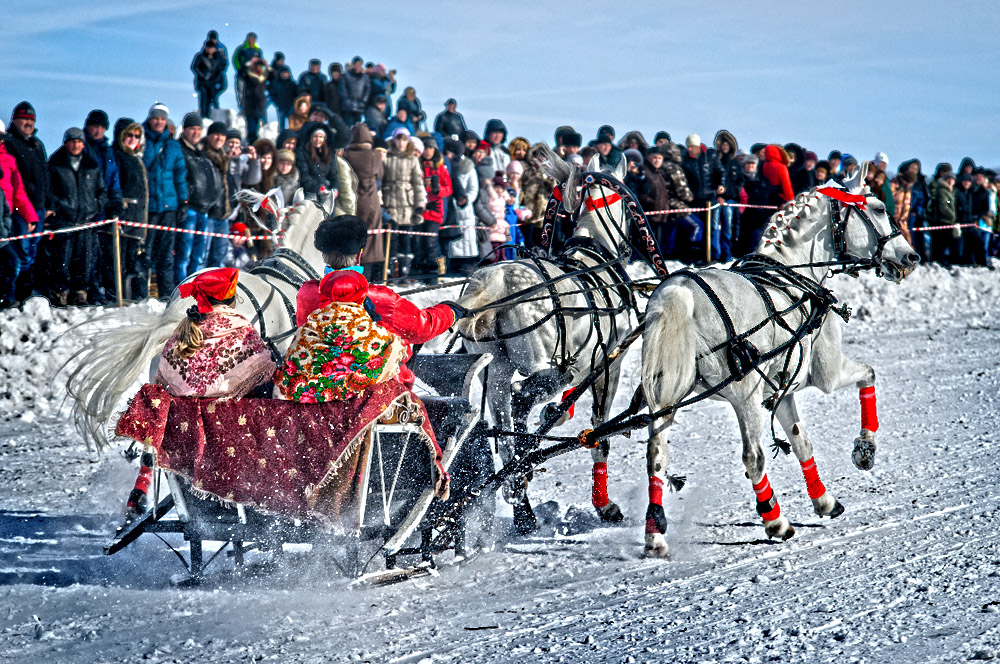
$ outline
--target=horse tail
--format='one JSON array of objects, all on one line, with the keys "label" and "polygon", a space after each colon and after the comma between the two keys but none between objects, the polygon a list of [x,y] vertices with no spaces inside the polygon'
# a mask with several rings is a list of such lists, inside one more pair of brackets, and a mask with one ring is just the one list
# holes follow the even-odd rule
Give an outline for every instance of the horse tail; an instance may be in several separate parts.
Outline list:
[{"label": "horse tail", "polygon": [[502,308],[497,307],[485,309],[483,308],[505,296],[508,292],[504,271],[500,269],[486,270],[475,272],[470,278],[467,287],[457,303],[473,312],[458,321],[454,326],[463,337],[472,341],[484,340],[488,341],[495,335],[497,327],[497,317]]},{"label": "horse tail", "polygon": [[641,371],[643,388],[651,410],[656,410],[680,401],[693,389],[696,376],[696,355],[695,324],[693,319],[694,301],[691,291],[680,286],[668,285],[653,296],[647,307],[647,322],[643,340]]},{"label": "horse tail", "polygon": [[72,403],[74,424],[89,447],[100,450],[108,444],[107,426],[118,408],[122,398],[128,394],[138,378],[147,374],[153,361],[184,317],[190,299],[178,298],[164,310],[158,313],[142,307],[114,310],[97,317],[70,332],[86,339],[86,344],[69,358],[60,371],[67,371],[67,390]]}]

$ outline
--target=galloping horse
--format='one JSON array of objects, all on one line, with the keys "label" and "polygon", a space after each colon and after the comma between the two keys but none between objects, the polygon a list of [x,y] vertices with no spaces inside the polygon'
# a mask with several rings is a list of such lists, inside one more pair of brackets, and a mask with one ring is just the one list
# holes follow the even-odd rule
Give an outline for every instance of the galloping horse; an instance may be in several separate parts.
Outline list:
[{"label": "galloping horse", "polygon": [[[584,208],[563,253],[555,261],[531,256],[486,267],[473,272],[458,304],[479,313],[462,318],[456,325],[468,350],[478,353],[489,352],[495,359],[489,368],[486,389],[495,424],[506,430],[526,431],[526,421],[533,406],[553,398],[591,372],[605,354],[628,330],[631,304],[624,264],[630,253],[624,203],[618,194],[597,182],[580,188],[576,169],[542,145],[539,165],[562,186],[563,208],[570,214]],[[622,354],[592,386],[594,425],[605,421],[617,390]],[[621,521],[621,511],[606,499],[606,462],[609,446],[605,443],[594,450],[595,474],[594,505],[603,520]],[[515,524],[522,533],[532,529],[535,521],[527,498],[525,477],[506,486],[505,497],[514,504]],[[500,451],[504,462],[525,451],[515,436],[515,445],[503,444]],[[612,174],[620,181],[624,178],[624,160]],[[591,171],[600,171],[596,155],[587,167]],[[515,371],[524,379],[514,381]]]},{"label": "galloping horse", "polygon": [[797,411],[793,392],[813,385],[827,393],[852,384],[860,389],[863,423],[851,457],[859,468],[869,470],[874,463],[877,422],[874,391],[875,373],[872,367],[846,357],[841,348],[842,328],[837,316],[822,316],[835,300],[823,286],[835,264],[849,271],[870,268],[897,284],[915,268],[920,259],[888,218],[884,206],[865,186],[862,168],[844,187],[815,188],[798,196],[773,216],[760,244],[743,268],[686,270],[673,274],[660,285],[648,303],[642,353],[642,386],[652,416],[647,451],[649,498],[645,534],[645,552],[647,556],[667,557],[666,522],[661,495],[668,462],[667,433],[677,411],[673,406],[693,392],[731,403],[738,419],[743,441],[742,457],[768,537],[789,538],[795,533],[780,508],[765,473],[765,452],[761,440],[766,426],[762,405],[768,398],[802,468],[814,510],[820,516],[838,517],[844,509],[820,481],[811,445]]},{"label": "galloping horse", "polygon": [[[140,376],[155,374],[160,352],[193,301],[189,298],[181,298],[175,290],[166,309],[159,313],[138,307],[111,310],[87,323],[79,334],[86,334],[87,344],[67,361],[68,372],[67,389],[73,400],[74,422],[87,443],[100,449],[107,444],[106,425],[119,407],[120,402]],[[322,274],[324,266],[321,253],[312,246],[315,229],[327,214],[318,203],[300,202],[290,207],[264,215],[268,220],[277,222],[284,235],[281,249],[272,257],[241,271],[235,308],[252,322],[275,354],[284,354],[296,328],[294,307],[297,289],[303,280]],[[241,200],[269,211],[278,210],[276,200],[245,189],[238,194]]]}]

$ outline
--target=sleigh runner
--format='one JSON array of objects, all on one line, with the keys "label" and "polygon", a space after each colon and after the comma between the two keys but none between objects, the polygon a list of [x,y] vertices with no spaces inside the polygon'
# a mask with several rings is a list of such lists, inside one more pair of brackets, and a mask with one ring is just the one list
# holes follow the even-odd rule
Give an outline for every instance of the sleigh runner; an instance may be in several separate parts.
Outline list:
[{"label": "sleigh runner", "polygon": [[[461,493],[493,472],[493,460],[480,418],[467,397],[472,382],[490,359],[489,355],[421,356],[411,366],[436,395],[422,395],[422,406],[399,383],[381,385],[366,392],[362,399],[320,404],[263,399],[220,400],[172,397],[156,385],[147,385],[133,400],[117,426],[118,432],[140,442],[147,448],[143,463],[151,465],[150,510],[121,527],[104,551],[111,556],[145,533],[179,533],[190,544],[187,560],[175,549],[194,580],[200,578],[208,564],[228,546],[237,565],[249,549],[276,551],[293,542],[343,548],[344,554],[334,561],[346,573],[359,576],[381,552],[388,571],[418,555],[418,561],[432,561],[434,554],[449,548],[464,554],[467,516],[463,514],[446,543],[432,536],[431,525],[448,504],[445,482],[451,474],[451,488]],[[224,543],[206,562],[203,542]]]}]

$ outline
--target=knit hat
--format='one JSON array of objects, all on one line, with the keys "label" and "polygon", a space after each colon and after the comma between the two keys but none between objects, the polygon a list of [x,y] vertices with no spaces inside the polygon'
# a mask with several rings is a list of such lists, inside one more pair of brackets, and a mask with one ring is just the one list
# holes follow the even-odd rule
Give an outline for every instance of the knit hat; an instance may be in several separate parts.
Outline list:
[{"label": "knit hat", "polygon": [[285,161],[295,163],[295,154],[290,150],[286,150],[278,150],[276,154],[276,161]]},{"label": "knit hat", "polygon": [[26,101],[22,101],[14,107],[12,114],[12,119],[25,119],[36,120],[36,115],[35,110],[31,104]]},{"label": "knit hat", "polygon": [[506,168],[506,174],[514,174],[523,175],[524,170],[523,165],[520,161],[512,160]]},{"label": "knit hat", "polygon": [[451,104],[456,104],[457,106],[457,102],[454,98],[450,98],[445,101],[444,106],[446,107]]},{"label": "knit hat", "polygon": [[844,154],[842,157],[842,167],[846,169],[849,166],[853,165],[857,165],[858,163],[857,159],[853,156],[849,154]]},{"label": "knit hat", "polygon": [[594,145],[605,144],[613,144],[612,137],[606,133],[602,133],[598,135]]},{"label": "knit hat", "polygon": [[467,129],[460,133],[459,138],[463,143],[472,140],[479,142],[480,138],[477,133],[472,130]]},{"label": "knit hat", "polygon": [[239,139],[242,143],[242,135],[238,129],[233,128],[226,131],[226,136],[227,140],[232,139]]},{"label": "knit hat", "polygon": [[750,149],[750,154],[755,154],[766,147],[766,143],[759,143],[759,142],[752,145]]},{"label": "knit hat", "polygon": [[182,128],[185,129],[193,127],[202,127],[202,118],[198,113],[194,112],[190,112],[184,116],[182,124]]},{"label": "knit hat", "polygon": [[689,147],[701,147],[701,140],[699,135],[692,133],[686,139],[686,145]]},{"label": "knit hat", "polygon": [[759,158],[754,154],[750,154],[743,159],[743,166],[746,166],[748,164],[759,164]]},{"label": "knit hat", "polygon": [[394,139],[401,135],[410,136],[409,130],[405,127],[397,127],[392,134],[392,138]]},{"label": "knit hat", "polygon": [[84,126],[99,126],[107,130],[111,127],[107,113],[103,110],[95,109],[90,112],[86,118]]},{"label": "knit hat", "polygon": [[336,62],[330,64],[328,70],[331,75],[335,71],[339,73],[343,73],[343,68],[341,64]]},{"label": "knit hat", "polygon": [[631,148],[624,151],[624,155],[629,163],[641,163],[643,159],[642,153],[637,149]]},{"label": "knit hat", "polygon": [[601,126],[598,130],[598,138],[602,135],[608,135],[612,139],[616,136],[614,128],[610,125],[605,124]]},{"label": "knit hat", "polygon": [[829,153],[828,160],[838,159],[841,160],[843,159],[843,156],[841,152],[837,150],[834,150]]},{"label": "knit hat", "polygon": [[416,137],[411,137],[410,142],[412,147],[418,154],[423,152],[425,146],[423,141]]},{"label": "knit hat", "polygon": [[169,117],[169,110],[165,105],[159,102],[155,102],[150,108],[148,114],[147,119],[154,118],[163,118],[165,119]]},{"label": "knit hat", "polygon": [[219,134],[227,134],[227,129],[226,124],[220,121],[217,121],[210,124],[207,131],[206,135]]},{"label": "knit hat", "polygon": [[460,141],[450,138],[445,140],[445,151],[453,153],[456,156],[460,156],[464,154],[465,150],[464,144]]},{"label": "knit hat", "polygon": [[64,132],[63,139],[63,143],[73,140],[85,140],[84,132],[80,128],[76,127],[71,127]]},{"label": "knit hat", "polygon": [[670,134],[664,131],[658,131],[653,138],[654,143],[658,142],[662,138],[666,138],[668,143],[672,142],[670,139]]},{"label": "knit hat", "polygon": [[475,150],[480,150],[485,152],[488,154],[491,150],[490,144],[484,141],[480,141],[476,146]]},{"label": "knit hat", "polygon": [[818,156],[815,152],[809,151],[804,152],[804,161],[810,161],[819,162]]},{"label": "knit hat", "polygon": [[955,174],[951,171],[947,171],[939,178],[942,180],[950,179],[955,180],[956,178]]}]

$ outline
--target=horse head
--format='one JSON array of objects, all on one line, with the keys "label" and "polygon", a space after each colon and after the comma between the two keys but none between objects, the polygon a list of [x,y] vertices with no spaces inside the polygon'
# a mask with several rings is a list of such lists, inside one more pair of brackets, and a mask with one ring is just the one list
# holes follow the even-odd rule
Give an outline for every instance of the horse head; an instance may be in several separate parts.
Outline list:
[{"label": "horse head", "polygon": [[844,182],[846,191],[850,194],[863,196],[865,203],[856,207],[843,221],[843,236],[847,254],[871,259],[877,274],[891,281],[898,283],[912,272],[920,262],[920,257],[902,235],[896,223],[887,216],[885,204],[876,197],[865,183],[868,163],[864,162],[851,178]]}]

